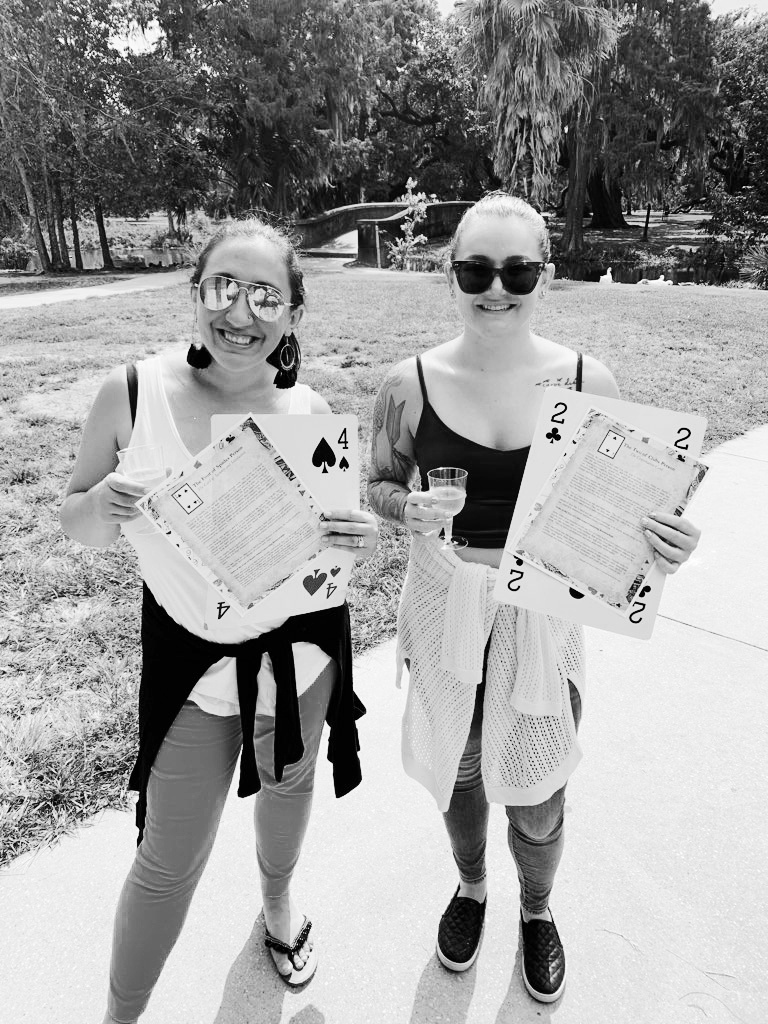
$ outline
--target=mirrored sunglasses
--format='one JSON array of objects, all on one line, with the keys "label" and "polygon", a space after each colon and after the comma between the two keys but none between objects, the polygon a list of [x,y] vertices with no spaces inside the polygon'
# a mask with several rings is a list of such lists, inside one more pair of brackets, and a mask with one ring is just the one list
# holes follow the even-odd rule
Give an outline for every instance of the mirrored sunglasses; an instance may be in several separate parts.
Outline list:
[{"label": "mirrored sunglasses", "polygon": [[198,290],[200,299],[205,308],[212,311],[220,311],[231,307],[236,301],[241,290],[245,289],[247,302],[250,309],[257,318],[265,322],[274,322],[279,318],[288,304],[283,295],[278,289],[263,284],[242,281],[221,275],[206,278],[198,284]]},{"label": "mirrored sunglasses", "polygon": [[504,262],[500,268],[487,263],[470,260],[451,261],[458,285],[462,292],[469,294],[479,294],[490,288],[495,277],[499,275],[503,287],[509,294],[526,295],[533,291],[546,265],[544,262],[515,261],[509,260]]}]

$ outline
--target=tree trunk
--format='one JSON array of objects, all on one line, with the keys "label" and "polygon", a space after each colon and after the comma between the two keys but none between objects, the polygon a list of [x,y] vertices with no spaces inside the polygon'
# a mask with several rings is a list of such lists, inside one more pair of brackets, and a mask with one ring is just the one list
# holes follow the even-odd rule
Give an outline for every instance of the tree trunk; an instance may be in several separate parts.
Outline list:
[{"label": "tree trunk", "polygon": [[568,168],[568,190],[566,198],[566,217],[561,246],[567,256],[578,257],[583,249],[583,218],[587,187],[587,165],[589,157],[585,146],[586,126],[574,118],[568,127],[567,138],[569,159]]},{"label": "tree trunk", "polygon": [[19,174],[25,193],[30,220],[30,226],[33,233],[42,271],[47,274],[51,269],[51,262],[42,232],[38,214],[37,206],[25,168],[19,154],[14,151],[13,160]]},{"label": "tree trunk", "polygon": [[174,228],[173,214],[171,210],[167,210],[168,228],[168,234],[169,238],[173,238],[177,237],[177,233],[175,227]]},{"label": "tree trunk", "polygon": [[71,223],[76,270],[83,271],[83,266],[82,254],[80,245],[79,232],[77,224],[77,214],[73,190],[70,184],[69,197],[69,214]]},{"label": "tree trunk", "polygon": [[610,177],[606,182],[606,176],[601,162],[589,176],[587,188],[592,208],[592,219],[589,228],[596,229],[605,229],[628,228],[623,216],[621,206],[621,190],[616,180]]},{"label": "tree trunk", "polygon": [[57,239],[52,188],[45,160],[43,159],[42,169],[45,198],[45,204],[47,231],[50,242],[51,261],[53,270],[62,270],[62,260]]},{"label": "tree trunk", "polygon": [[64,227],[63,200],[60,180],[58,174],[54,173],[53,182],[54,213],[61,257],[63,267],[69,271],[71,268]]},{"label": "tree trunk", "polygon": [[104,222],[103,211],[100,198],[99,196],[94,196],[94,212],[97,225],[102,255],[104,269],[114,270],[114,264],[110,252]]},{"label": "tree trunk", "polygon": [[524,156],[518,163],[515,170],[515,175],[514,188],[515,194],[522,196],[528,203],[532,203],[533,185],[533,178],[534,164],[530,146],[528,146]]}]

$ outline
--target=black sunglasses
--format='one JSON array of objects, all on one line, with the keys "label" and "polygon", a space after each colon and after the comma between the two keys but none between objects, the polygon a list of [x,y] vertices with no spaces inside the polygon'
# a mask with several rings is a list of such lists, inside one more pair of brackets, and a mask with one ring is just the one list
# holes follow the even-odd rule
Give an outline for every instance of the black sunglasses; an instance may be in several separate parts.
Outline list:
[{"label": "black sunglasses", "polygon": [[504,290],[511,294],[526,295],[533,291],[546,265],[544,262],[525,262],[506,260],[500,268],[487,263],[471,260],[451,261],[458,285],[462,292],[469,294],[480,294],[488,289],[497,275],[500,277]]}]

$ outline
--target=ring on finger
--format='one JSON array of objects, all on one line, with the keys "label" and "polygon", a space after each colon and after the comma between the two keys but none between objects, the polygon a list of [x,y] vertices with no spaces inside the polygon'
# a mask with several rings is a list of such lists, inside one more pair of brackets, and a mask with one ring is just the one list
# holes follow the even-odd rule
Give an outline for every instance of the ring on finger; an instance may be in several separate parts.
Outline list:
[{"label": "ring on finger", "polygon": [[355,543],[357,548],[362,548],[365,544],[365,538],[361,535],[357,535],[355,539]]}]

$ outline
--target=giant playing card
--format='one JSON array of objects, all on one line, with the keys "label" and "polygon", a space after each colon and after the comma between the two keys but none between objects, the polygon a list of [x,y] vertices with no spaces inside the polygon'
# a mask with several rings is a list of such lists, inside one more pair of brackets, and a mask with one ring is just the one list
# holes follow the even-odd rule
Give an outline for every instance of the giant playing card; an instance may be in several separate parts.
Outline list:
[{"label": "giant playing card", "polygon": [[707,420],[696,415],[595,396],[558,387],[546,389],[498,576],[494,596],[498,600],[599,628],[647,639],[651,635],[666,576],[657,568],[650,569],[625,616],[591,599],[587,592],[567,585],[515,554],[517,538],[527,516],[565,448],[589,409],[596,407],[662,440],[686,455],[699,456]]},{"label": "giant playing card", "polygon": [[329,510],[359,507],[359,466],[356,417],[348,416],[254,416],[212,417],[212,430],[217,440],[137,504],[209,584],[204,623],[235,614],[254,622],[274,620],[343,603],[354,560],[354,552],[322,547],[320,525]]}]

